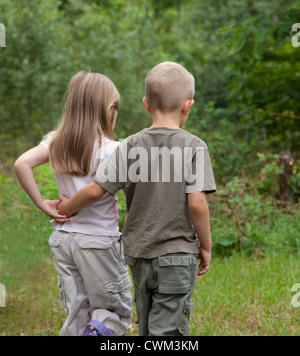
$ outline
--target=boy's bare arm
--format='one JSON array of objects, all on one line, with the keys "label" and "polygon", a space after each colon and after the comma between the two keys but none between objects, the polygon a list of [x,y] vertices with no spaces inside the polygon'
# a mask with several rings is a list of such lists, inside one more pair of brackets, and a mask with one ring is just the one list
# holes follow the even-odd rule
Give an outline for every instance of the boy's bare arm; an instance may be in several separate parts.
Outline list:
[{"label": "boy's bare arm", "polygon": [[200,192],[198,193],[192,193],[188,194],[188,201],[189,209],[192,221],[197,235],[200,243],[199,251],[200,265],[199,263],[198,275],[201,275],[207,272],[209,268],[211,259],[211,248],[212,244],[211,237],[209,215],[209,210],[206,198],[205,192]]},{"label": "boy's bare arm", "polygon": [[59,213],[66,216],[70,217],[85,207],[95,202],[103,196],[107,191],[95,182],[94,181],[81,189],[70,199],[64,196],[60,197],[62,203],[58,207]]}]

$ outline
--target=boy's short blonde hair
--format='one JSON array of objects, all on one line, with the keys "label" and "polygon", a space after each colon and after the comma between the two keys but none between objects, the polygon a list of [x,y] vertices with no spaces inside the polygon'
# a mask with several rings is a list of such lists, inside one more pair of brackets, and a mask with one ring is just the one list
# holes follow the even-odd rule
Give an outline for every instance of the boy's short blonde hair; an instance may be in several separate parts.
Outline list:
[{"label": "boy's short blonde hair", "polygon": [[174,111],[182,106],[185,100],[193,99],[195,92],[195,81],[193,75],[188,72],[184,67],[177,63],[171,62],[163,62],[151,69],[146,78],[145,83],[145,95],[148,105],[153,112],[157,110],[165,113]]}]

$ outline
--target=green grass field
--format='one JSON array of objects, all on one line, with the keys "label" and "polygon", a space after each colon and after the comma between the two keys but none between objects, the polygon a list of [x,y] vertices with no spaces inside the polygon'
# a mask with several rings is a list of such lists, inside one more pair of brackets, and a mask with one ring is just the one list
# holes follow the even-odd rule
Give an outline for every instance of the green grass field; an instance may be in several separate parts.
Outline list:
[{"label": "green grass field", "polygon": [[[198,279],[194,297],[195,311],[191,316],[191,335],[300,335],[300,308],[293,307],[291,301],[294,294],[291,287],[296,283],[300,283],[300,257],[298,253],[275,252],[269,251],[263,256],[247,256],[239,253],[226,257],[214,256],[209,273]],[[51,233],[51,227],[46,216],[39,212],[18,186],[5,180],[0,189],[1,204],[0,227],[0,282],[6,286],[6,307],[0,308],[0,335],[58,335],[65,316],[60,304],[56,273],[54,269],[48,244],[48,239]],[[127,335],[138,335],[137,325],[133,328]]]}]

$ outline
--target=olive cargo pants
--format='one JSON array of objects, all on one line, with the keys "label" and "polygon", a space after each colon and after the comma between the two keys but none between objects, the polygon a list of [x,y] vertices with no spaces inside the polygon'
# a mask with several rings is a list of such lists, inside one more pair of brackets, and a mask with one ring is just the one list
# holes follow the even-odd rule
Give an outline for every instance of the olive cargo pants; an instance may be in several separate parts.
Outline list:
[{"label": "olive cargo pants", "polygon": [[125,261],[130,267],[133,280],[139,331],[140,336],[189,336],[189,317],[194,308],[192,297],[197,278],[197,256],[183,253],[165,255],[154,259],[143,259],[125,256]]}]

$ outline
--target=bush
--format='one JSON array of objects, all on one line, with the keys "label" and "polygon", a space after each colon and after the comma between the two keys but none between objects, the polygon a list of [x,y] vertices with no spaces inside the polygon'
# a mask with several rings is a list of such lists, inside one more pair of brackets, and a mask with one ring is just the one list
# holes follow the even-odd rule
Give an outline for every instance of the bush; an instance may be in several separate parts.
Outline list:
[{"label": "bush", "polygon": [[299,234],[300,224],[300,210],[297,205],[293,206],[278,202],[274,197],[266,194],[261,182],[248,181],[244,178],[236,177],[223,188],[217,192],[217,197],[212,204],[211,221],[212,231],[214,246],[214,253],[219,254],[230,254],[235,251],[245,252],[248,254],[254,254],[263,257],[266,250],[295,252],[299,250],[300,244]]}]

